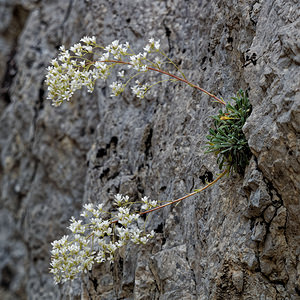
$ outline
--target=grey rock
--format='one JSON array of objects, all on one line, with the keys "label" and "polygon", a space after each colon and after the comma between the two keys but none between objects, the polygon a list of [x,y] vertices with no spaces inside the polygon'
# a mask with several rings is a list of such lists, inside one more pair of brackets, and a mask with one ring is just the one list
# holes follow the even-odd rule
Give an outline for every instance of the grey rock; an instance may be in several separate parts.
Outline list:
[{"label": "grey rock", "polygon": [[247,265],[247,268],[252,271],[254,271],[258,268],[259,264],[257,256],[254,250],[252,249],[247,249],[246,252],[245,250],[241,259],[241,262]]},{"label": "grey rock", "polygon": [[[2,0],[0,4],[0,271],[0,299],[248,299],[300,299],[300,240],[299,236],[300,162],[299,23],[299,1],[205,0],[140,1],[70,0],[66,1]],[[49,272],[51,242],[67,233],[68,221],[72,215],[78,218],[83,203],[102,202],[109,211],[114,193],[127,193],[135,200],[144,195],[162,201],[174,199],[201,187],[218,173],[215,157],[204,153],[205,137],[220,106],[186,85],[163,82],[140,102],[128,90],[118,98],[110,98],[108,83],[98,82],[93,95],[83,90],[75,94],[71,102],[55,110],[46,99],[45,75],[47,66],[61,44],[72,45],[85,35],[94,35],[105,45],[116,39],[129,41],[138,51],[151,36],[161,39],[162,49],[178,64],[190,80],[228,101],[240,88],[248,89],[253,110],[243,129],[248,140],[253,156],[244,176],[233,174],[206,191],[177,205],[149,215],[146,230],[156,230],[156,237],[145,246],[129,245],[119,252],[115,263],[96,265],[92,271],[70,284],[55,286]]]},{"label": "grey rock", "polygon": [[160,293],[160,299],[196,299],[196,292],[195,281],[193,277],[193,273],[190,268],[186,255],[186,245],[181,245],[167,250],[163,250],[152,257],[151,261],[151,265],[150,269],[153,274]]},{"label": "grey rock", "polygon": [[242,271],[233,271],[232,276],[232,280],[234,285],[239,292],[242,292],[243,288],[243,282],[244,276]]},{"label": "grey rock", "polygon": [[260,242],[264,240],[266,233],[266,225],[261,218],[257,218],[259,219],[256,219],[254,227],[252,230],[251,240],[252,239],[254,241]]},{"label": "grey rock", "polygon": [[[277,211],[276,215],[273,219],[271,223],[269,228],[269,232],[263,245],[261,245],[260,252],[260,265],[262,273],[267,276],[273,281],[280,281],[286,283],[289,277],[288,271],[287,270],[291,262],[290,261],[288,246],[285,236],[286,224],[286,208],[280,207]],[[290,274],[290,275],[295,276],[294,274]]]},{"label": "grey rock", "polygon": [[269,208],[268,206],[264,212],[264,219],[268,224],[271,221],[275,214],[276,210],[276,208],[272,205],[269,206]]},{"label": "grey rock", "polygon": [[247,172],[243,182],[243,189],[245,190],[248,197],[248,203],[247,208],[243,214],[248,218],[261,216],[265,209],[271,204],[277,201],[272,201],[274,197],[271,192],[264,180],[263,174],[259,171],[256,163],[254,159],[252,159],[249,164]]},{"label": "grey rock", "polygon": [[253,216],[257,216],[261,215],[261,214],[267,206],[271,204],[271,198],[269,194],[266,189],[262,188],[263,189],[258,189],[254,192],[252,192],[249,198],[249,210],[251,215]]}]

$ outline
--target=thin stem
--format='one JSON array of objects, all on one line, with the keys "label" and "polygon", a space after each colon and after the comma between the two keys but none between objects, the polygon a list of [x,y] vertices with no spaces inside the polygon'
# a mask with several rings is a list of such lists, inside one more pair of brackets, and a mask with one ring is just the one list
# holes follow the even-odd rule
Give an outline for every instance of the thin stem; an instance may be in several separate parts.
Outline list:
[{"label": "thin stem", "polygon": [[[200,87],[194,84],[183,78],[181,78],[177,76],[162,70],[150,67],[147,67],[148,70],[150,70],[161,73],[174,78],[179,81],[181,81],[191,86],[192,87],[197,89],[203,92],[209,96],[213,98],[220,103],[224,105],[226,105],[226,103],[221,99],[212,94]],[[120,64],[132,65],[132,63],[122,61],[114,60],[107,60],[98,62],[109,62],[113,63]]]},{"label": "thin stem", "polygon": [[186,78],[184,74],[176,64],[166,55],[163,51],[159,50],[159,53],[166,58],[167,58],[167,61],[168,59],[170,63],[178,70],[185,80],[186,80]]},{"label": "thin stem", "polygon": [[144,94],[145,95],[148,91],[149,90],[154,86],[160,83],[170,81],[177,81],[174,79],[165,79],[167,80],[163,80],[156,82],[148,87],[145,91]]},{"label": "thin stem", "polygon": [[129,82],[136,77],[142,73],[140,72],[137,73],[133,75],[133,76],[129,78],[125,84],[125,88]]},{"label": "thin stem", "polygon": [[165,71],[157,69],[150,67],[147,68],[150,70],[151,70],[162,73],[163,74],[167,75],[185,83],[205,93],[216,100],[220,103],[224,105],[226,105],[226,103],[225,102],[214,95],[210,93],[202,88],[190,82],[185,79],[179,77],[175,75],[169,73]]},{"label": "thin stem", "polygon": [[172,201],[160,206],[154,208],[140,213],[140,215],[146,214],[147,213],[152,212],[165,207],[181,201],[185,199],[203,191],[209,187],[214,184],[222,178],[228,171],[227,169],[221,173],[215,180],[209,183],[204,187],[200,189],[199,189],[194,192]]},{"label": "thin stem", "polygon": [[[140,214],[138,215],[143,215],[160,209],[173,204],[181,201],[185,199],[203,191],[209,187],[213,185],[218,181],[226,174],[228,173],[228,170],[226,169],[213,181],[209,183],[204,187],[195,191],[195,192],[189,194],[177,199],[162,205],[146,211],[138,213]],[[118,221],[119,220],[115,220],[110,223],[117,223]]]}]

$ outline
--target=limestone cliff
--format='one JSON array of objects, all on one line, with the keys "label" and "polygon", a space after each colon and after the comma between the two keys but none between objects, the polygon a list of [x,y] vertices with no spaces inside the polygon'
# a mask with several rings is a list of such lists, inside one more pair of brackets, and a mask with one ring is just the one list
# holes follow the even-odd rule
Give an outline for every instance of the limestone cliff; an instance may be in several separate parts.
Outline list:
[{"label": "limestone cliff", "polygon": [[[101,0],[1,0],[0,5],[0,152],[0,299],[270,299],[300,299],[300,104],[300,17],[299,0],[189,0],[153,0],[149,1]],[[78,216],[83,203],[90,201],[105,203],[108,207],[114,193],[125,193],[136,199],[144,194],[158,200],[170,200],[192,191],[214,177],[218,171],[214,155],[204,154],[205,137],[212,122],[210,117],[221,108],[204,95],[183,84],[160,84],[143,100],[135,99],[129,91],[118,97],[111,98],[106,82],[99,82],[92,96],[84,90],[74,96],[72,102],[55,110],[46,99],[45,75],[46,68],[62,43],[68,47],[85,35],[94,35],[105,45],[115,40],[128,41],[138,49],[152,36],[161,39],[162,48],[185,72],[190,80],[228,101],[240,88],[248,89],[253,111],[244,128],[253,156],[244,176],[229,176],[210,189],[180,204],[149,215],[149,229],[156,230],[156,237],[146,246],[127,246],[113,265],[105,264],[97,266],[80,281],[56,287],[49,272],[50,242],[66,233],[66,227],[71,216]]]}]

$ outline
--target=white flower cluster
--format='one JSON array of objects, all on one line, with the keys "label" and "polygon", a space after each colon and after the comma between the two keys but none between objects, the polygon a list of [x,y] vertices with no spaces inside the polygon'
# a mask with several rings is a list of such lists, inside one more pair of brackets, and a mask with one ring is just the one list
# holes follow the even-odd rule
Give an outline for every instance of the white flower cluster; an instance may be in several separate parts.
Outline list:
[{"label": "white flower cluster", "polygon": [[[96,79],[101,79],[105,80],[110,75],[110,71],[114,66],[122,64],[127,65],[128,68],[137,71],[138,73],[148,71],[148,67],[160,67],[161,61],[157,56],[153,62],[147,58],[147,54],[159,52],[160,46],[160,41],[151,38],[148,43],[144,48],[145,52],[137,54],[130,52],[130,46],[128,42],[124,44],[120,44],[118,40],[113,41],[110,45],[103,47],[96,43],[96,37],[85,37],[80,40],[81,43],[77,43],[70,47],[70,50],[66,50],[64,46],[60,46],[60,53],[57,59],[52,60],[46,76],[46,83],[48,86],[48,99],[52,100],[54,106],[60,106],[64,100],[69,101],[73,95],[75,91],[80,89],[86,85],[88,92],[93,92]],[[112,89],[112,96],[118,96],[125,88],[127,84],[134,76],[133,76],[124,84],[120,82],[115,82],[110,85]],[[139,98],[143,98],[145,93],[148,91],[148,87],[141,88],[136,85],[132,90]],[[100,48],[104,51],[97,57],[97,61],[90,60],[91,54],[95,55]],[[117,75],[124,78],[124,70]]]},{"label": "white flower cluster", "polygon": [[148,210],[154,207],[158,206],[158,202],[156,200],[152,200],[148,198],[150,197],[144,196],[141,200],[143,204],[141,208],[143,210]]},{"label": "white flower cluster", "polygon": [[125,85],[123,83],[119,82],[113,82],[110,86],[111,90],[112,88],[112,92],[111,96],[117,96],[123,92],[125,88]]},{"label": "white flower cluster", "polygon": [[121,43],[120,45],[118,40],[116,40],[112,42],[110,46],[109,44],[105,49],[107,52],[112,54],[114,58],[118,60],[122,58],[121,57],[126,55],[128,54],[127,52],[129,48],[130,47],[128,42],[126,42],[123,46]]},{"label": "white flower cluster", "polygon": [[131,63],[128,67],[140,72],[146,72],[148,69],[147,65],[143,62],[147,58],[147,54],[145,51],[144,53],[140,53],[136,55],[131,56],[130,59],[130,63]]},{"label": "white flower cluster", "polygon": [[137,80],[135,81],[136,85],[131,88],[133,93],[137,96],[137,97],[142,99],[147,91],[150,87],[150,85],[146,83],[147,84],[142,85],[139,80]]},{"label": "white flower cluster", "polygon": [[155,41],[152,37],[151,39],[150,37],[149,42],[145,47],[144,50],[147,52],[151,52],[151,50],[159,50],[160,48],[160,40]]},{"label": "white flower cluster", "polygon": [[[51,265],[50,272],[54,274],[54,279],[56,283],[64,282],[75,279],[80,273],[90,270],[95,262],[99,263],[107,261],[113,262],[115,251],[130,241],[137,244],[145,244],[148,240],[154,236],[154,231],[148,234],[138,228],[136,221],[140,218],[140,214],[131,211],[130,206],[129,197],[118,194],[116,194],[114,203],[117,207],[117,212],[111,220],[104,217],[108,214],[103,211],[103,205],[85,204],[81,217],[84,219],[76,220],[73,216],[70,220],[70,224],[69,229],[72,233],[68,236],[64,236],[59,240],[52,242],[51,259]],[[143,204],[142,209],[148,209],[157,205],[157,201],[152,201],[147,196],[141,199]]]}]

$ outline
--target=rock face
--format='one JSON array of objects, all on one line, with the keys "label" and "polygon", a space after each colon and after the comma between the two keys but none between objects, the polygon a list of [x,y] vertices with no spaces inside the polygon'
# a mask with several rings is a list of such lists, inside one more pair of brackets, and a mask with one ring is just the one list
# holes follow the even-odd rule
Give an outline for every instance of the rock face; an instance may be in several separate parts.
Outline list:
[{"label": "rock face", "polygon": [[[0,299],[289,299],[300,299],[300,95],[299,91],[300,39],[299,1],[209,0],[125,1],[87,0],[67,1],[3,0],[0,4],[0,77],[1,87],[0,110],[0,193]],[[82,204],[90,201],[104,203],[109,207],[114,193],[128,194],[134,199],[146,195],[158,200],[172,200],[202,186],[218,172],[214,156],[204,153],[205,137],[212,122],[210,117],[221,108],[206,96],[183,84],[161,83],[143,100],[135,99],[129,91],[118,97],[110,98],[107,83],[99,82],[92,96],[84,90],[74,96],[73,101],[55,110],[46,99],[45,75],[48,64],[61,44],[69,47],[85,35],[94,35],[105,45],[116,39],[129,42],[139,50],[151,36],[160,38],[163,50],[184,70],[190,80],[228,101],[240,88],[248,89],[253,111],[244,128],[253,156],[244,176],[232,175],[206,191],[175,206],[150,214],[148,229],[157,231],[155,238],[145,246],[127,245],[113,265],[105,264],[96,266],[79,281],[56,287],[49,272],[50,242],[65,234],[70,217],[79,215]]]}]

